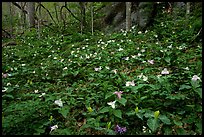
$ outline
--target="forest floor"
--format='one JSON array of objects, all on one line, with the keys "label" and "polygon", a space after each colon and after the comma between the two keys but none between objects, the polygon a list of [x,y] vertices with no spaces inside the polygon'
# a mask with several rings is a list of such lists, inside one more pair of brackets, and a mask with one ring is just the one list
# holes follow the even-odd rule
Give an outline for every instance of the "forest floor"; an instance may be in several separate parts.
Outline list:
[{"label": "forest floor", "polygon": [[170,34],[161,28],[161,32],[154,30],[148,30],[143,32],[133,29],[128,33],[124,31],[111,34],[95,33],[95,35],[75,33],[69,36],[65,36],[60,34],[55,34],[45,30],[40,39],[35,32],[31,32],[16,39],[17,45],[8,45],[2,48],[2,134],[7,135],[30,135],[37,134],[70,135],[70,134],[79,135],[121,134],[128,135],[160,134],[167,135],[198,135],[202,134],[202,42],[196,39],[195,41],[187,40],[198,33],[183,33],[172,29]]}]

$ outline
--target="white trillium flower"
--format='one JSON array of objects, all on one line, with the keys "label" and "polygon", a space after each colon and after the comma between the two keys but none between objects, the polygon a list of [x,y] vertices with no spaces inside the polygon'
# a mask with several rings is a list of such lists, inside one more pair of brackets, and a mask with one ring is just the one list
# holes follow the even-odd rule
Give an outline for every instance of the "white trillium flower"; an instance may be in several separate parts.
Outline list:
[{"label": "white trillium flower", "polygon": [[147,81],[148,79],[148,77],[147,76],[143,76],[143,81]]},{"label": "white trillium flower", "polygon": [[114,110],[115,108],[115,102],[117,101],[112,101],[114,102],[109,102],[106,104],[110,105]]},{"label": "white trillium flower", "polygon": [[43,93],[38,97],[41,97],[45,95],[45,93]]},{"label": "white trillium flower", "polygon": [[143,32],[139,31],[138,34],[141,34]]},{"label": "white trillium flower", "polygon": [[195,75],[192,77],[192,81],[202,80],[196,75]]},{"label": "white trillium flower", "polygon": [[100,71],[102,69],[101,66],[99,68],[95,68],[94,67],[95,71]]},{"label": "white trillium flower", "polygon": [[59,100],[55,100],[54,104],[55,103],[57,105],[61,107],[63,107],[63,104],[60,98]]},{"label": "white trillium flower", "polygon": [[140,53],[138,53],[138,57],[139,57],[143,54]]},{"label": "white trillium flower", "polygon": [[183,69],[188,70],[189,70],[189,67],[187,67]]},{"label": "white trillium flower", "polygon": [[4,91],[3,89],[2,92],[6,92],[8,88],[4,87]]},{"label": "white trillium flower", "polygon": [[142,49],[141,52],[145,52],[145,49]]},{"label": "white trillium flower", "polygon": [[129,57],[125,57],[124,60],[128,61],[129,59]]},{"label": "white trillium flower", "polygon": [[64,68],[63,69],[63,70],[67,70],[69,68],[66,67]]},{"label": "white trillium flower", "polygon": [[117,69],[113,69],[115,70],[111,70],[116,74],[117,73]]},{"label": "white trillium flower", "polygon": [[167,68],[163,68],[165,69],[160,73],[163,74],[169,74],[169,70],[168,72]]},{"label": "white trillium flower", "polygon": [[126,86],[131,86],[129,85],[134,86],[135,86],[135,85],[134,81],[127,81],[126,84]]},{"label": "white trillium flower", "polygon": [[136,55],[131,55],[132,58],[136,58]]},{"label": "white trillium flower", "polygon": [[138,77],[138,78],[142,78],[143,77],[143,73],[141,73]]},{"label": "white trillium flower", "polygon": [[58,127],[58,125],[55,125],[51,127],[51,131],[49,132],[53,132],[52,131],[57,129]]}]

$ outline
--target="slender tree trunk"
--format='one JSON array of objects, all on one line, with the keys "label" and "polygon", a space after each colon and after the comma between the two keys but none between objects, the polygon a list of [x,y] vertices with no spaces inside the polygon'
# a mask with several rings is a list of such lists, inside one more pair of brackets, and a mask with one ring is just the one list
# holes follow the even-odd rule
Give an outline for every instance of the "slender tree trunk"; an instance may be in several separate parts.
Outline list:
[{"label": "slender tree trunk", "polygon": [[10,25],[11,31],[10,29],[11,33],[10,31],[11,36],[13,33],[13,19],[14,15],[13,12],[12,3],[11,2],[7,2],[9,7],[9,12],[10,16],[9,14],[10,21]]},{"label": "slender tree trunk", "polygon": [[93,8],[94,4],[94,2],[92,2],[91,5],[91,22],[92,34],[93,36],[93,24],[94,26],[93,22],[93,18],[94,12],[93,14],[94,10],[94,6]]},{"label": "slender tree trunk", "polygon": [[59,24],[59,23],[58,10],[57,10],[59,6],[58,4],[60,3],[56,2],[54,4],[55,13],[58,24]]},{"label": "slender tree trunk", "polygon": [[79,3],[81,10],[81,33],[82,33],[85,26],[85,2],[79,2]]},{"label": "slender tree trunk", "polygon": [[35,27],[35,2],[30,2],[26,3],[28,4],[28,14],[29,24],[30,29],[31,28]]},{"label": "slender tree trunk", "polygon": [[190,2],[187,2],[186,5],[186,14],[187,16],[190,12]]},{"label": "slender tree trunk", "polygon": [[[41,34],[40,36],[41,32],[40,26],[41,22],[41,6],[40,6],[39,6],[39,10],[38,23],[38,37],[40,40]],[[39,2],[39,5],[42,3],[40,2]]]},{"label": "slender tree trunk", "polygon": [[25,31],[26,27],[26,16],[25,12],[22,11],[25,10],[26,2],[21,2],[21,6],[23,10],[22,10],[21,14],[22,12],[21,18],[22,16],[22,25],[23,33]]},{"label": "slender tree trunk", "polygon": [[131,26],[131,2],[126,2],[126,31],[129,31]]}]

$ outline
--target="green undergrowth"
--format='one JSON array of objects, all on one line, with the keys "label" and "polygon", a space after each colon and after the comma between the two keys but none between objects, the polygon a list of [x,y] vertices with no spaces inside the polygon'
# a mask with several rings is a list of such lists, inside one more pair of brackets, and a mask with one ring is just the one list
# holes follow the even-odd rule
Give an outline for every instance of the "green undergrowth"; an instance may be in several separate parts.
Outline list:
[{"label": "green undergrowth", "polygon": [[[18,45],[14,46],[10,46],[2,48],[2,75],[7,74],[2,80],[2,134],[7,135],[32,135],[36,134],[68,135],[72,134],[77,135],[105,135],[110,134],[115,135],[120,133],[115,132],[115,126],[118,125],[128,130],[123,134],[132,135],[158,134],[167,135],[198,135],[202,134],[202,61],[202,44],[198,38],[192,39],[197,33],[197,29],[193,30],[190,26],[186,29],[182,30],[181,21],[177,24],[181,26],[172,27],[173,21],[161,23],[144,32],[142,32],[134,28],[128,33],[124,31],[111,34],[104,34],[96,31],[94,35],[88,34],[73,33],[73,35],[53,34],[50,30],[44,29],[43,34],[40,39],[34,29],[20,37],[17,37]],[[58,128],[50,132],[50,126],[58,125]],[[120,99],[114,92],[123,91]],[[62,105],[57,104],[56,101],[62,101]],[[166,70],[166,75],[162,73]]]}]

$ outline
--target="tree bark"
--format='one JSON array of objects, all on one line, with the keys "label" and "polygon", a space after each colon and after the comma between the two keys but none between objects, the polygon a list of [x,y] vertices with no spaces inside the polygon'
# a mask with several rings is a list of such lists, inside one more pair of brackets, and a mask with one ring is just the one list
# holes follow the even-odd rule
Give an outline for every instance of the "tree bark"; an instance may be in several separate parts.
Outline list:
[{"label": "tree bark", "polygon": [[131,26],[131,2],[126,2],[126,31],[129,31]]},{"label": "tree bark", "polygon": [[13,24],[14,26],[13,21],[13,16],[14,16],[13,12],[12,3],[10,2],[6,2],[8,3],[9,11],[10,17],[9,15],[10,21],[10,26],[11,30],[9,31],[11,31],[10,33],[12,36],[13,32]]},{"label": "tree bark", "polygon": [[29,26],[30,28],[34,28],[35,26],[35,2],[30,2],[26,3],[28,4],[28,14]]},{"label": "tree bark", "polygon": [[91,6],[91,22],[92,34],[93,36],[93,24],[94,26],[93,21],[93,17],[94,13],[92,12],[94,12],[93,5],[94,3],[92,1]]},{"label": "tree bark", "polygon": [[187,16],[190,12],[190,2],[187,2],[186,5],[186,14]]},{"label": "tree bark", "polygon": [[81,33],[82,33],[85,26],[85,2],[79,2],[79,3],[81,10]]}]

